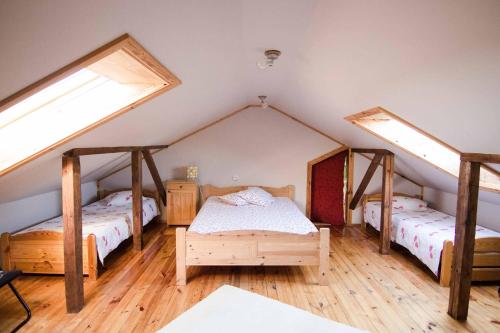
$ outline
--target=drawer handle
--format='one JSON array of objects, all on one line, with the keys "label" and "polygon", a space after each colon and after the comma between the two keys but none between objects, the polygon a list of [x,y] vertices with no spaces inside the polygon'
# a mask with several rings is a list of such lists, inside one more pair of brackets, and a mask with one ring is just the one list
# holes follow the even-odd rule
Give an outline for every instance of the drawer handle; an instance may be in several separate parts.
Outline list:
[{"label": "drawer handle", "polygon": [[183,185],[181,185],[178,187],[182,189],[183,187]]}]

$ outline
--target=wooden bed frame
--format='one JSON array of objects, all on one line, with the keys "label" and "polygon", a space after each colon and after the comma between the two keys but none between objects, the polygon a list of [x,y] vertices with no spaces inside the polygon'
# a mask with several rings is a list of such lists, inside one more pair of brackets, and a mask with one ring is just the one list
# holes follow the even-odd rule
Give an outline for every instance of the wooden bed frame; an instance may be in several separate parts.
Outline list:
[{"label": "wooden bed frame", "polygon": [[[64,247],[63,241],[64,237],[62,232],[43,231],[35,231],[27,233],[19,234],[2,233],[0,240],[0,255],[2,259],[2,269],[7,271],[10,270],[20,270],[24,273],[55,274],[64,274]],[[83,258],[83,273],[93,280],[97,280],[99,262],[97,254],[96,239],[95,234],[91,234],[82,242]],[[160,203],[158,192],[143,190],[143,196],[151,197],[155,199],[160,210],[164,207]],[[108,191],[102,190],[97,193],[98,200],[112,193],[129,189],[120,189],[118,190]]]},{"label": "wooden bed frame", "polygon": [[[202,234],[188,231],[184,228],[176,228],[176,273],[177,285],[186,285],[186,272],[188,266],[296,266],[319,265],[318,281],[319,285],[327,285],[327,274],[329,263],[329,228],[322,228],[317,232],[301,235],[281,232],[259,231],[236,231]],[[203,204],[209,196],[217,196],[240,191],[248,188],[248,186],[228,187],[221,188],[210,185],[201,186],[201,200]],[[293,200],[294,196],[294,185],[289,185],[281,188],[258,186],[277,197],[287,197]]]},{"label": "wooden bed frame", "polygon": [[[500,238],[482,238],[475,240],[472,276],[472,281],[500,281]],[[450,286],[452,271],[453,252],[454,242],[449,240],[444,241],[443,248],[441,255],[441,260],[439,276],[439,282],[441,286],[446,287]],[[374,194],[372,195],[365,195],[363,201],[363,212],[367,202],[381,200],[381,194]],[[401,196],[422,199],[421,195],[412,195],[401,193],[394,193],[394,196]],[[366,229],[366,224],[363,217],[362,223]]]}]

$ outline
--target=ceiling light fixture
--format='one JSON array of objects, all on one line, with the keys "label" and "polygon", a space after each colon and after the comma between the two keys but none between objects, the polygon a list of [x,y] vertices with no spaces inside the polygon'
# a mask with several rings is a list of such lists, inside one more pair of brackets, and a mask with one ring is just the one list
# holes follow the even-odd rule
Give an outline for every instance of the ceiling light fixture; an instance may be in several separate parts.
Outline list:
[{"label": "ceiling light fixture", "polygon": [[258,96],[258,97],[260,100],[260,107],[264,109],[268,107],[269,105],[265,101],[267,97],[268,96],[262,95]]},{"label": "ceiling light fixture", "polygon": [[266,58],[264,61],[261,61],[257,62],[257,66],[261,69],[265,69],[273,67],[274,65],[275,60],[277,60],[281,54],[281,51],[273,49],[269,49],[264,52],[264,54]]}]

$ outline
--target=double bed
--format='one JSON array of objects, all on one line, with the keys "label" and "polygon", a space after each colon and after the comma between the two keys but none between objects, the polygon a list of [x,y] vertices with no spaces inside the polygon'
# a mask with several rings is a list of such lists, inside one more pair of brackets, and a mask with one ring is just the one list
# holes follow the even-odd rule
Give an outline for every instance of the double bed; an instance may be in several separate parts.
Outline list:
[{"label": "double bed", "polygon": [[[103,199],[82,207],[83,264],[83,272],[92,279],[96,279],[98,274],[99,261],[103,266],[105,257],[132,235],[132,203],[130,191],[119,190],[100,194]],[[19,269],[26,273],[56,274],[64,274],[63,223],[62,215],[42,222],[12,234],[8,233],[2,233],[0,242],[3,270]],[[148,225],[160,212],[156,192],[143,191],[143,225]],[[108,195],[114,195],[114,201],[110,200]]]},{"label": "double bed", "polygon": [[[455,217],[446,214],[430,208],[424,203],[418,206],[407,207],[403,204],[397,204],[399,198],[411,198],[406,201],[416,198],[415,202],[419,202],[420,197],[395,192],[392,216],[391,241],[400,245],[408,250],[433,272],[443,286],[450,286],[452,268],[453,246],[455,234]],[[475,251],[474,255],[472,281],[495,281],[500,280],[500,233],[478,225],[476,229]],[[381,194],[366,195],[363,202],[364,222],[380,232]]]},{"label": "double bed", "polygon": [[219,188],[211,185],[206,185],[201,188],[202,208],[187,231],[183,228],[176,228],[177,285],[186,285],[186,271],[188,266],[301,266],[305,265],[318,266],[318,283],[326,286],[329,255],[329,229],[323,228],[319,230],[304,215],[296,206],[293,201],[294,193],[294,187],[290,185],[281,188],[261,187],[275,198],[269,206],[248,205],[244,206],[233,206],[221,201],[218,197],[247,189],[247,186]]}]

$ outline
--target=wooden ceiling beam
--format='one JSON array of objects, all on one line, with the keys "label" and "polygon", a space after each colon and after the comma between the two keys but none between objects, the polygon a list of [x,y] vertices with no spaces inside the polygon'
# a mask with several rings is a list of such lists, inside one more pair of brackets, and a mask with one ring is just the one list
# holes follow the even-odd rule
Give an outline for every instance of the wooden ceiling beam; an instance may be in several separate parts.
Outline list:
[{"label": "wooden ceiling beam", "polygon": [[500,154],[491,154],[471,153],[462,153],[461,156],[461,160],[464,161],[472,162],[489,163],[500,164]]},{"label": "wooden ceiling beam", "polygon": [[384,155],[376,154],[378,155],[375,155],[362,180],[349,206],[350,210],[354,210],[358,204],[368,185],[379,165]]},{"label": "wooden ceiling beam", "polygon": [[152,155],[150,151],[148,150],[143,150],[142,153],[144,159],[147,165],[151,175],[155,184],[160,197],[164,205],[166,205],[166,192],[157,168]]},{"label": "wooden ceiling beam", "polygon": [[153,149],[163,149],[168,148],[169,145],[152,145],[148,146],[128,146],[106,147],[99,147],[79,148],[75,148],[65,152],[63,155],[68,157],[75,156],[90,155],[101,154],[118,153],[122,153],[138,151],[143,151]]},{"label": "wooden ceiling beam", "polygon": [[351,151],[355,153],[359,153],[361,154],[365,153],[370,154],[389,155],[393,155],[395,154],[386,149],[378,149],[360,148],[352,148]]}]

